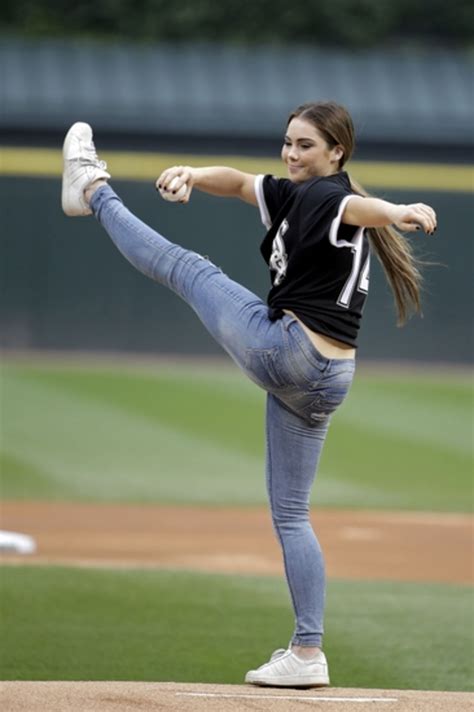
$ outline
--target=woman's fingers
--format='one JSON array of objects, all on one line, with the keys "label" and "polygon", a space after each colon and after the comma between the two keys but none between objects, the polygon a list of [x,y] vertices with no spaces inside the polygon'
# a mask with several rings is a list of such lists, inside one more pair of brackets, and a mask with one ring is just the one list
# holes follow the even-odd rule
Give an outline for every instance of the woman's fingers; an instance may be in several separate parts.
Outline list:
[{"label": "woman's fingers", "polygon": [[421,203],[417,204],[407,205],[396,225],[403,231],[408,232],[413,232],[422,229],[426,233],[432,235],[436,231],[437,223],[436,214],[432,207]]},{"label": "woman's fingers", "polygon": [[192,184],[188,183],[188,187],[187,191],[185,195],[179,202],[183,204],[185,204],[189,202],[191,193],[193,188]]},{"label": "woman's fingers", "polygon": [[184,184],[188,185],[193,183],[192,171],[190,167],[186,166],[174,166],[163,171],[156,181],[154,186],[158,189],[163,190],[171,190],[176,193]]},{"label": "woman's fingers", "polygon": [[177,171],[178,167],[171,167],[162,172],[162,173],[157,180],[155,185],[157,189],[163,190],[167,190],[172,180],[178,175]]}]

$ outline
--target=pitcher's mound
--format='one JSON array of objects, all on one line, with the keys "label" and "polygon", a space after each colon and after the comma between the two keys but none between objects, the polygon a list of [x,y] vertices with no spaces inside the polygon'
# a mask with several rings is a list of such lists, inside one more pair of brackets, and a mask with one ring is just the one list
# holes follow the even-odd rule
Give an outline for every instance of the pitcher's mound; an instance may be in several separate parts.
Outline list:
[{"label": "pitcher's mound", "polygon": [[114,682],[36,682],[8,681],[1,683],[1,709],[5,712],[103,712],[131,712],[139,710],[146,712],[248,712],[287,712],[312,709],[322,712],[428,712],[472,712],[474,705],[474,693],[448,692],[349,689],[341,688],[324,688],[317,690],[292,690],[246,686],[174,683]]}]

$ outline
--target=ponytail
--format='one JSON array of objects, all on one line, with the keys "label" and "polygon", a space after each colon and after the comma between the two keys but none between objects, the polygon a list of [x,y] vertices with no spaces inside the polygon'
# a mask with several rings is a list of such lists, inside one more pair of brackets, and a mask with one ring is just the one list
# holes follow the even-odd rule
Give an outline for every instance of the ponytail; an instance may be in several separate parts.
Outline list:
[{"label": "ponytail", "polygon": [[[414,254],[410,244],[401,233],[391,226],[366,229],[370,244],[381,263],[393,293],[398,314],[397,325],[401,326],[405,324],[411,313],[421,313],[421,303],[420,296],[422,281],[422,276],[419,269],[420,264]],[[370,197],[363,187],[350,177],[351,186],[354,193],[363,197]]]}]

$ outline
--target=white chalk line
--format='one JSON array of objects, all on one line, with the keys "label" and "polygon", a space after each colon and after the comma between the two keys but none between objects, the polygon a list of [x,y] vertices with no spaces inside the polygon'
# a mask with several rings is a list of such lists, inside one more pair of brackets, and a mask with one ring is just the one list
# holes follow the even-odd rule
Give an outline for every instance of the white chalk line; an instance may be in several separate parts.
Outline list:
[{"label": "white chalk line", "polygon": [[398,702],[398,698],[384,697],[335,697],[323,696],[271,695],[235,693],[189,692],[176,692],[175,696],[201,697],[235,699],[244,698],[249,699],[290,700],[310,701],[333,702],[350,702],[363,703],[380,702],[389,703]]}]

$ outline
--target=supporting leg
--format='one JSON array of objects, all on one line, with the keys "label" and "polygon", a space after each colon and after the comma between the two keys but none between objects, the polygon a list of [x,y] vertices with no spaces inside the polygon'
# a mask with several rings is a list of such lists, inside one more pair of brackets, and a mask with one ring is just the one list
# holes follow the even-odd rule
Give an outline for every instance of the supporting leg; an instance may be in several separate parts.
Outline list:
[{"label": "supporting leg", "polygon": [[292,642],[294,646],[320,648],[322,643],[325,596],[325,566],[320,546],[309,520],[309,501],[311,488],[328,428],[328,419],[315,426],[309,426],[300,418],[286,409],[279,399],[271,394],[267,394],[267,485],[274,527],[282,548],[286,575],[296,618],[296,628]]}]

